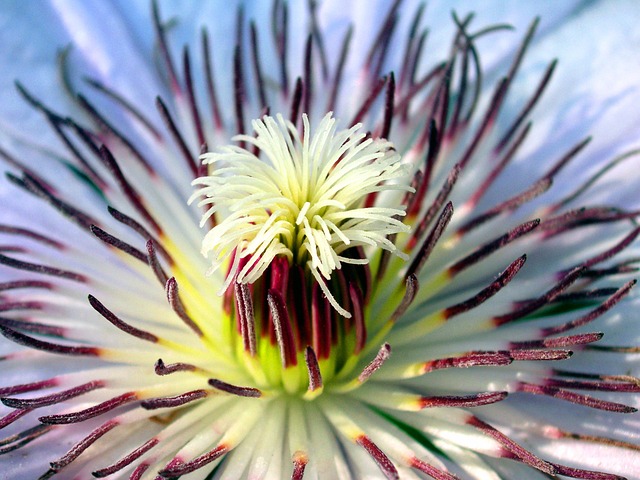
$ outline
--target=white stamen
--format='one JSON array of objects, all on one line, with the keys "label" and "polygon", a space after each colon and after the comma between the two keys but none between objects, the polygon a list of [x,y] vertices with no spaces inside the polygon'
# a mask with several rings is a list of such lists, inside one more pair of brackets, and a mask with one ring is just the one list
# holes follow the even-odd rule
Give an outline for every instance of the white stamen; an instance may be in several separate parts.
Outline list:
[{"label": "white stamen", "polygon": [[377,206],[365,207],[364,202],[369,194],[384,191],[406,191],[410,188],[393,182],[406,174],[406,169],[388,141],[366,138],[358,124],[347,130],[336,131],[336,121],[329,112],[313,133],[308,118],[304,114],[302,135],[291,122],[278,115],[274,118],[266,116],[251,123],[257,136],[238,135],[234,139],[251,145],[260,151],[261,159],[251,151],[235,146],[222,147],[216,152],[202,155],[203,163],[214,166],[210,175],[196,179],[193,184],[200,186],[189,201],[200,197],[199,206],[208,207],[201,221],[202,226],[214,213],[219,223],[205,235],[202,245],[202,253],[212,260],[211,272],[232,261],[222,292],[234,281],[242,283],[254,283],[275,257],[281,255],[309,269],[333,307],[342,315],[349,317],[349,313],[338,304],[326,282],[342,263],[365,264],[367,260],[355,260],[338,255],[345,250],[359,245],[383,248],[401,256],[387,236],[410,229],[396,218],[406,215],[403,209]]}]

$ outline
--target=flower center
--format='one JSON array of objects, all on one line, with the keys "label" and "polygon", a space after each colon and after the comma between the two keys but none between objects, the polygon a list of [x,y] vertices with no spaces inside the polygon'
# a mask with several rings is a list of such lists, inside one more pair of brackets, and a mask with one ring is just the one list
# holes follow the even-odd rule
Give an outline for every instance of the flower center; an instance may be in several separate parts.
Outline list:
[{"label": "flower center", "polygon": [[284,368],[316,361],[331,361],[334,372],[347,363],[348,358],[362,350],[366,340],[365,310],[371,291],[368,250],[385,250],[405,259],[388,237],[410,230],[400,219],[406,214],[401,199],[410,189],[406,178],[407,170],[390,142],[360,133],[361,124],[338,132],[335,120],[329,112],[313,132],[306,114],[302,116],[302,132],[280,115],[252,121],[255,137],[240,134],[232,139],[239,143],[203,155],[203,163],[209,166],[209,174],[194,181],[200,187],[190,199],[202,198],[198,205],[206,209],[200,225],[213,225],[202,242],[202,253],[211,260],[210,273],[224,267],[227,273],[221,289],[229,319],[234,319],[240,347],[263,364],[261,370],[266,374],[280,369],[264,364],[268,350],[278,351]]}]

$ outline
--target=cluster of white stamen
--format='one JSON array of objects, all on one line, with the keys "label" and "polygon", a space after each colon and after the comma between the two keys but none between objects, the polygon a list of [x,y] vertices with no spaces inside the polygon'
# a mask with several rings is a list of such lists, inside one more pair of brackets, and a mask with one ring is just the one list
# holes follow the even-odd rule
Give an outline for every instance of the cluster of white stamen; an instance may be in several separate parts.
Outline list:
[{"label": "cluster of white stamen", "polygon": [[227,262],[231,263],[222,292],[234,281],[240,283],[252,283],[258,279],[276,256],[286,256],[292,263],[306,265],[333,306],[344,316],[351,316],[336,301],[325,283],[342,263],[367,263],[368,259],[354,259],[339,255],[346,249],[358,246],[378,247],[403,256],[388,239],[389,235],[410,230],[398,218],[404,216],[404,209],[364,205],[368,194],[391,190],[408,190],[406,183],[396,181],[406,175],[406,169],[389,141],[380,139],[374,140],[359,132],[361,124],[337,132],[336,121],[329,112],[322,120],[313,134],[307,116],[303,115],[302,137],[295,126],[280,115],[275,118],[268,116],[251,122],[257,137],[238,135],[232,140],[252,145],[262,158],[241,146],[226,146],[213,153],[203,154],[203,163],[212,166],[210,175],[196,179],[193,184],[202,186],[191,198],[203,197],[199,204],[208,208],[201,221],[203,227],[214,213],[218,222],[205,236],[202,245],[202,253],[212,260],[211,273]]}]

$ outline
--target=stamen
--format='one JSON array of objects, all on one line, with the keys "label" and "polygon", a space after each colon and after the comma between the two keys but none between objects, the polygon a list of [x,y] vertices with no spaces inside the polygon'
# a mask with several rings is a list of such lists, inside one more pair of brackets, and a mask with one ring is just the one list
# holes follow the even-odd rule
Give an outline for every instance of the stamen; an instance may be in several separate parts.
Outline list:
[{"label": "stamen", "polygon": [[45,389],[57,386],[59,381],[56,377],[48,379],[30,383],[16,385],[5,387],[0,388],[0,397],[5,397],[5,396],[18,394]]},{"label": "stamen", "polygon": [[541,471],[550,475],[557,473],[553,465],[539,458],[497,430],[493,427],[474,416],[469,416],[467,423],[476,428],[486,435],[492,438],[506,448],[506,450],[525,463]]},{"label": "stamen", "polygon": [[117,328],[126,333],[140,339],[153,343],[157,343],[159,339],[157,336],[149,332],[133,327],[122,320],[116,315],[108,309],[92,295],[88,295],[88,299],[90,304],[100,315]]},{"label": "stamen", "polygon": [[119,425],[118,420],[109,420],[98,427],[82,440],[76,444],[62,457],[56,461],[50,463],[50,465],[53,472],[57,472],[71,463],[83,452],[93,444],[100,438],[111,430]]},{"label": "stamen", "polygon": [[150,232],[137,221],[112,207],[108,207],[108,211],[114,219],[130,228],[140,235],[145,241],[152,241],[154,249],[158,251],[162,257],[171,265],[175,264],[172,258],[157,239],[153,237]]},{"label": "stamen", "polygon": [[170,85],[175,95],[180,96],[182,92],[176,73],[174,65],[166,39],[165,30],[160,18],[159,7],[157,0],[152,0],[152,13],[153,23],[161,55],[165,63],[165,67],[169,78]]},{"label": "stamen", "polygon": [[417,276],[428,259],[438,241],[449,223],[453,214],[453,205],[449,201],[441,213],[436,223],[431,230],[416,255],[407,272],[407,277],[414,275]]},{"label": "stamen", "polygon": [[287,1],[279,0],[273,1],[272,18],[272,30],[277,52],[277,56],[280,61],[280,74],[281,90],[284,97],[288,96],[289,92],[289,87],[287,62],[288,56],[287,52],[288,48],[288,23],[289,14]]},{"label": "stamen", "polygon": [[292,331],[289,317],[284,300],[280,292],[270,289],[267,295],[267,299],[270,313],[272,317],[277,339],[280,350],[281,361],[283,368],[287,368],[297,365],[296,346]]},{"label": "stamen", "polygon": [[179,296],[178,289],[178,284],[174,277],[172,277],[167,280],[165,288],[168,301],[172,309],[185,324],[195,333],[200,337],[204,335],[202,331],[194,321],[187,313]]},{"label": "stamen", "polygon": [[429,476],[435,480],[459,480],[459,478],[452,474],[438,469],[415,457],[410,459],[410,466],[415,469],[424,473]]},{"label": "stamen", "polygon": [[149,239],[146,243],[146,247],[147,251],[146,259],[149,265],[154,273],[160,284],[166,287],[169,280],[157,256],[156,251],[156,244],[153,240]]},{"label": "stamen", "polygon": [[[127,149],[146,171],[151,178],[155,177],[156,173],[148,161],[136,147],[120,132],[98,112],[96,108],[83,95],[79,94],[77,96],[77,100],[79,104],[92,119],[98,124],[100,128],[108,134],[113,136],[118,141],[124,145]],[[101,149],[107,149],[106,144],[110,143],[108,137],[103,140],[104,144]]]},{"label": "stamen", "polygon": [[428,361],[424,363],[422,369],[423,373],[428,373],[437,370],[451,368],[469,368],[479,366],[503,366],[511,364],[513,360],[507,351],[485,352],[472,352],[456,357],[450,357]]},{"label": "stamen", "polygon": [[143,401],[139,404],[145,409],[150,410],[162,408],[172,408],[184,405],[188,403],[202,399],[208,396],[207,390],[194,390],[170,397],[155,398]]},{"label": "stamen", "polygon": [[223,124],[218,101],[217,96],[215,82],[214,80],[215,76],[213,68],[213,61],[210,49],[208,32],[206,28],[202,28],[202,33],[201,39],[202,47],[202,55],[204,59],[204,66],[206,82],[207,92],[211,109],[212,116],[215,128],[219,130],[223,128]]},{"label": "stamen", "polygon": [[405,292],[402,300],[400,304],[391,316],[390,322],[395,323],[406,312],[409,307],[413,302],[418,292],[419,288],[419,282],[415,274],[411,274],[406,276],[405,283]]},{"label": "stamen", "polygon": [[21,448],[49,432],[54,427],[47,425],[38,425],[36,426],[14,435],[0,441],[0,455],[6,454]]},{"label": "stamen", "polygon": [[104,94],[116,103],[137,120],[149,131],[156,140],[161,142],[163,139],[161,134],[155,127],[150,120],[143,115],[143,113],[121,95],[114,90],[111,89],[98,80],[91,78],[85,77],[84,80],[90,86]]},{"label": "stamen", "polygon": [[448,407],[458,407],[463,408],[487,405],[504,400],[508,394],[507,392],[485,392],[476,394],[464,396],[424,396],[419,399],[419,408]]},{"label": "stamen", "polygon": [[547,385],[537,385],[524,382],[520,382],[518,386],[518,390],[524,392],[536,395],[541,395],[553,397],[573,403],[586,406],[592,408],[611,412],[624,413],[633,413],[637,411],[636,408],[613,402],[603,400],[593,397],[579,394]]},{"label": "stamen", "polygon": [[197,99],[196,99],[194,86],[192,78],[190,57],[188,48],[185,45],[183,52],[183,66],[184,76],[190,110],[191,110],[192,120],[195,127],[197,137],[198,145],[202,145],[206,143],[202,120],[199,112]]},{"label": "stamen", "polygon": [[112,246],[145,263],[147,263],[147,255],[142,252],[131,245],[108,233],[95,225],[91,225],[90,228],[91,232],[99,239],[107,244]]},{"label": "stamen", "polygon": [[243,397],[258,398],[262,396],[262,393],[259,389],[251,387],[245,387],[233,385],[222,381],[218,379],[209,379],[208,382],[209,385],[216,389],[230,394],[239,396]]},{"label": "stamen", "polygon": [[100,352],[99,348],[84,346],[70,346],[51,343],[36,339],[20,333],[10,328],[0,325],[0,333],[8,339],[16,343],[27,347],[52,353],[77,356],[99,356]]},{"label": "stamen", "polygon": [[152,438],[136,449],[122,458],[122,459],[108,467],[92,472],[92,475],[97,478],[104,478],[117,472],[128,466],[143,455],[156,446],[160,441],[156,438]]},{"label": "stamen", "polygon": [[480,246],[470,254],[449,267],[448,272],[452,277],[471,266],[479,262],[495,252],[523,236],[535,230],[540,224],[540,220],[536,219],[524,223],[495,239],[488,242]]},{"label": "stamen", "polygon": [[516,349],[521,348],[532,348],[545,347],[549,348],[562,347],[592,343],[598,341],[603,337],[603,333],[585,333],[576,335],[552,338],[547,338],[539,340],[535,340],[515,342],[511,342],[511,346]]},{"label": "stamen", "polygon": [[369,379],[376,371],[382,367],[382,366],[390,356],[391,352],[391,348],[389,344],[385,343],[381,347],[376,356],[363,370],[358,377],[358,382],[363,383]]},{"label": "stamen", "polygon": [[234,105],[236,120],[236,130],[238,134],[245,134],[245,127],[243,106],[245,95],[244,78],[242,66],[241,49],[239,45],[234,49],[233,66]]},{"label": "stamen", "polygon": [[524,317],[529,314],[548,304],[572,285],[583,273],[585,269],[584,267],[577,267],[569,272],[553,287],[540,297],[527,303],[524,307],[519,308],[512,312],[500,316],[494,317],[493,322],[497,327]]},{"label": "stamen", "polygon": [[323,382],[320,369],[316,355],[312,347],[308,345],[305,350],[305,360],[308,372],[309,379],[309,383],[308,390],[312,392],[319,389],[323,388]]},{"label": "stamen", "polygon": [[39,233],[35,232],[31,230],[19,227],[4,224],[0,224],[0,233],[22,236],[40,243],[54,248],[58,250],[63,250],[67,247],[63,243]]},{"label": "stamen", "polygon": [[397,470],[393,463],[376,444],[374,444],[366,435],[360,435],[355,440],[358,445],[362,446],[373,459],[379,467],[386,478],[390,480],[396,480],[400,478]]},{"label": "stamen", "polygon": [[156,99],[156,107],[164,123],[178,147],[185,162],[192,174],[195,179],[198,174],[197,162],[195,157],[191,154],[182,134],[180,132],[162,98],[158,96]]},{"label": "stamen", "polygon": [[176,478],[189,473],[193,472],[214,461],[229,451],[229,447],[224,444],[220,444],[208,453],[204,454],[189,462],[182,463],[178,463],[158,472],[161,477],[169,479]]},{"label": "stamen", "polygon": [[104,381],[92,381],[73,388],[42,397],[29,399],[5,398],[1,399],[2,403],[8,407],[20,409],[29,409],[40,408],[62,402],[79,396],[105,386]]},{"label": "stamen", "polygon": [[529,114],[537,103],[549,83],[557,64],[557,60],[553,60],[547,68],[534,93],[530,98],[512,124],[506,131],[497,144],[494,151],[499,152],[503,149],[515,133],[524,120]]},{"label": "stamen", "polygon": [[[31,409],[22,409],[16,410],[11,412],[0,419],[0,429],[4,428],[31,412]],[[3,441],[0,445],[4,445],[5,443],[9,443],[13,442],[12,437],[8,437],[10,438],[5,441]]]},{"label": "stamen", "polygon": [[94,418],[128,403],[130,403],[138,399],[136,392],[127,392],[98,404],[80,411],[62,414],[43,416],[38,419],[41,423],[54,425],[61,424],[69,424],[82,422],[92,418]]},{"label": "stamen", "polygon": [[260,63],[260,59],[258,34],[256,25],[254,21],[250,21],[250,41],[253,65],[259,101],[259,105],[263,108],[266,108],[268,104],[266,98],[265,89],[265,85],[263,77],[262,70]]},{"label": "stamen", "polygon": [[294,467],[292,473],[291,480],[302,480],[304,475],[304,474],[308,461],[307,455],[302,452],[297,452],[294,454],[293,463]]},{"label": "stamen", "polygon": [[[438,194],[435,199],[424,214],[422,218],[412,233],[412,237],[408,243],[407,249],[412,249],[422,236],[426,230],[431,224],[437,213],[448,198],[456,182],[460,172],[460,165],[455,165],[452,169]],[[414,198],[414,205],[420,206],[423,202],[421,201],[416,202]],[[419,193],[420,194],[426,193],[426,188]]]},{"label": "stamen", "polygon": [[160,233],[161,229],[144,205],[139,193],[135,190],[125,177],[121,169],[116,160],[110,151],[105,145],[100,148],[100,157],[104,164],[116,181],[131,204],[140,215],[146,220],[156,233]]},{"label": "stamen", "polygon": [[22,178],[16,177],[10,173],[6,173],[7,179],[16,185],[24,189],[28,192],[45,201],[50,205],[79,226],[84,229],[88,229],[91,224],[98,224],[99,222],[88,215],[55,196],[52,187],[43,181],[24,172]]},{"label": "stamen", "polygon": [[614,474],[609,474],[600,472],[584,470],[566,466],[558,464],[553,464],[557,471],[561,475],[568,476],[574,478],[589,480],[625,480],[625,478]]},{"label": "stamen", "polygon": [[190,371],[194,371],[197,369],[194,365],[183,363],[177,363],[166,365],[162,359],[158,359],[154,366],[154,370],[157,375],[162,376],[167,375],[178,372]]},{"label": "stamen", "polygon": [[253,305],[253,298],[250,290],[247,284],[236,283],[234,284],[236,303],[236,310],[241,333],[245,350],[249,352],[251,356],[256,356],[256,342],[255,321]]},{"label": "stamen", "polygon": [[353,26],[350,25],[345,35],[341,44],[342,46],[340,52],[331,87],[327,105],[325,109],[327,111],[334,111],[338,96],[345,65],[346,64],[347,54],[350,49],[350,45],[353,35]]}]

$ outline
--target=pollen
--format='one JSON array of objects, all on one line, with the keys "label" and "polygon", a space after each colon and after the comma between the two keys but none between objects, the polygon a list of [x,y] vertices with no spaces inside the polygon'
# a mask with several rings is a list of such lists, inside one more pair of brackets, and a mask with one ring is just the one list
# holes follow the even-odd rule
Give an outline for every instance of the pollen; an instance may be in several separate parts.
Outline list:
[{"label": "pollen", "polygon": [[214,220],[214,225],[202,241],[202,253],[211,260],[210,274],[227,265],[228,270],[221,294],[233,283],[252,284],[262,275],[276,257],[284,257],[293,265],[301,266],[316,281],[331,304],[343,316],[349,318],[352,314],[339,304],[328,285],[333,273],[345,264],[367,264],[368,258],[354,258],[342,254],[347,250],[356,247],[384,249],[401,257],[405,257],[387,237],[410,230],[401,220],[405,215],[405,208],[397,201],[382,202],[380,198],[399,197],[411,189],[407,184],[407,169],[391,143],[383,139],[374,139],[361,131],[361,123],[339,131],[336,119],[328,112],[313,131],[307,115],[302,115],[302,133],[281,115],[274,117],[267,116],[251,122],[256,136],[240,135],[233,138],[239,145],[227,146],[202,156],[202,162],[209,167],[209,175],[196,179],[193,184],[200,186],[189,201],[201,198],[198,205],[205,208],[200,227]]}]

